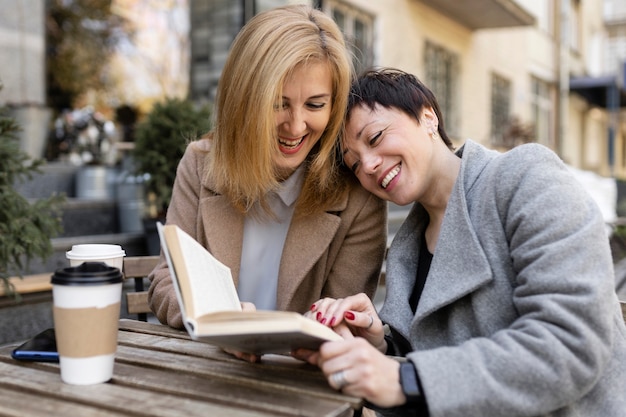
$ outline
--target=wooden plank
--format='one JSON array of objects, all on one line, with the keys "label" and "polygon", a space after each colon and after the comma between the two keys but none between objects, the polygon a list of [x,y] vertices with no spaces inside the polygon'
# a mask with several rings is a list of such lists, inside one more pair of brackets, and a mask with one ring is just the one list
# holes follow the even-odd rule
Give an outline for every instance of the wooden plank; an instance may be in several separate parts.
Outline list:
[{"label": "wooden plank", "polygon": [[113,383],[133,387],[184,397],[200,399],[204,401],[249,409],[274,415],[295,415],[305,417],[348,415],[351,411],[350,405],[345,401],[330,399],[322,399],[308,395],[306,392],[298,393],[275,390],[267,387],[262,384],[244,385],[231,381],[224,381],[223,379],[136,366],[117,362],[115,366]]},{"label": "wooden plank", "polygon": [[125,279],[140,277],[146,277],[154,268],[158,264],[159,256],[138,256],[134,257],[128,257],[124,258],[123,267]]},{"label": "wooden plank", "polygon": [[[214,359],[201,361],[197,357],[179,353],[173,353],[156,349],[149,354],[144,350],[120,344],[117,349],[116,360],[120,363],[131,364],[153,369],[169,370],[178,375],[193,375],[220,380],[226,383],[234,383],[248,388],[259,387],[279,393],[286,392],[313,397],[322,400],[333,400],[349,402],[352,408],[359,408],[362,403],[361,399],[344,395],[331,388],[322,373],[314,367],[302,362],[295,366],[257,363],[251,364],[232,357],[234,361],[218,360]],[[175,349],[174,344],[170,344],[168,349]],[[149,347],[156,347],[155,343]]]},{"label": "wooden plank", "polygon": [[[249,382],[242,384],[240,380],[218,377],[179,371],[177,367],[152,368],[144,364],[139,365],[116,360],[112,384],[130,389],[137,389],[134,400],[138,402],[152,401],[152,396],[161,393],[165,396],[170,395],[180,398],[188,398],[236,409],[243,408],[260,416],[273,415],[288,415],[308,417],[323,416],[350,416],[353,412],[351,404],[338,394],[335,398],[321,398],[315,395],[311,396],[308,389],[300,391],[281,390],[268,384]],[[22,367],[29,368],[20,375],[20,371],[4,369],[0,362],[0,374],[11,375],[16,388],[31,390],[39,394],[44,392],[46,384],[52,384],[49,395],[56,401],[69,402],[69,398],[61,395],[57,398],[56,386],[72,387],[60,382],[58,365],[47,363],[21,363]],[[157,362],[163,360],[171,361],[173,357],[163,358],[159,351],[147,354],[138,350],[137,354],[153,357]],[[6,358],[12,347],[6,346],[0,349],[0,361]],[[236,359],[232,362],[239,367],[255,366]],[[42,385],[35,386],[30,382],[20,383],[20,379],[35,380]],[[295,373],[292,377],[301,383],[301,377]],[[7,381],[0,380],[0,392]],[[229,371],[222,368],[217,374]],[[77,400],[83,401],[82,397],[74,400],[73,395],[71,401]],[[117,401],[126,401],[121,396]],[[29,377],[28,373],[39,373]],[[149,415],[163,415],[154,414],[151,410]],[[294,365],[293,359],[288,365]],[[88,416],[91,414],[74,414]],[[209,359],[207,363],[215,363]],[[267,367],[263,372],[269,372]],[[206,415],[220,415],[210,413]],[[187,357],[183,354],[178,356]]]},{"label": "wooden plank", "polygon": [[[9,282],[13,284],[16,292],[22,294],[38,292],[51,291],[52,287],[50,281],[53,274],[51,271],[47,273],[29,275],[24,275],[23,278],[15,277],[9,278]],[[0,285],[0,297],[7,294],[3,285]]]},{"label": "wooden plank", "polygon": [[134,332],[137,333],[148,334],[191,340],[190,337],[186,331],[175,329],[165,325],[153,323],[148,323],[136,320],[128,319],[121,319],[119,322],[119,329],[130,333]]},{"label": "wooden plank", "polygon": [[148,301],[148,291],[142,291],[140,292],[130,292],[126,294],[127,310],[129,314],[151,313]]},{"label": "wooden plank", "polygon": [[4,387],[0,387],[0,415],[10,417],[23,417],[60,416],[103,417],[119,417],[128,416],[128,412],[117,412],[109,410],[104,410],[80,404],[53,398],[44,398],[40,395]]},{"label": "wooden plank", "polygon": [[269,417],[277,414],[245,409],[225,403],[209,403],[205,401],[189,398],[182,399],[176,395],[108,383],[83,386],[76,386],[63,383],[58,372],[49,372],[41,369],[53,369],[53,366],[37,367],[30,366],[44,364],[25,364],[15,361],[14,365],[0,360],[0,390],[18,390],[35,394],[40,397],[39,401],[46,402],[48,398],[58,401],[82,404],[132,416],[176,417],[183,415],[187,417],[198,416]]}]

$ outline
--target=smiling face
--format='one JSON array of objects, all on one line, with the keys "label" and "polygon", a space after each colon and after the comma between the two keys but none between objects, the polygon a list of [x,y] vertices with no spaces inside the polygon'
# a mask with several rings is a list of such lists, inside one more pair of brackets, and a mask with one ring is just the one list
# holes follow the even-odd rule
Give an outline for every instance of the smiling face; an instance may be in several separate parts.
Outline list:
[{"label": "smiling face", "polygon": [[299,66],[284,83],[281,102],[277,104],[275,111],[278,147],[278,152],[274,157],[274,162],[281,177],[285,178],[292,174],[306,158],[310,151],[319,140],[329,121],[332,108],[332,80],[330,68],[326,63],[314,62]]},{"label": "smiling face", "polygon": [[431,133],[437,129],[437,118],[431,108],[423,109],[419,125],[414,118],[393,107],[387,108],[376,104],[373,110],[364,105],[359,105],[350,112],[344,139],[344,162],[355,174],[365,189],[382,198],[403,206],[424,199],[432,192],[430,186],[436,174],[437,160],[442,147],[446,153],[450,153],[441,140],[431,138]]}]

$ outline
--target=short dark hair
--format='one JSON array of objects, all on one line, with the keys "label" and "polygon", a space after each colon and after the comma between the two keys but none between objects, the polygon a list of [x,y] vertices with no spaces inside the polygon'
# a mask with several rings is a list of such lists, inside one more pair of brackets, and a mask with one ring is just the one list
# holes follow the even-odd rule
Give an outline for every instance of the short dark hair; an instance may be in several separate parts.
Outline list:
[{"label": "short dark hair", "polygon": [[349,121],[352,109],[363,104],[372,111],[377,103],[386,108],[395,108],[402,111],[420,123],[420,117],[423,109],[427,107],[432,108],[438,119],[438,132],[443,141],[451,149],[455,149],[445,131],[443,117],[436,98],[432,91],[427,87],[415,76],[398,69],[387,68],[369,70],[359,76],[352,84],[348,100],[346,121]]}]

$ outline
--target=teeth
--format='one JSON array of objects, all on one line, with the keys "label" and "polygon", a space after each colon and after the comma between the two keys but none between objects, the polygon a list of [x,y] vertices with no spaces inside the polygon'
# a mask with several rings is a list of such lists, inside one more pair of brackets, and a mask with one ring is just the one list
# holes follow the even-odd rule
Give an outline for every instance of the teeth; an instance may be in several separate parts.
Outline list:
[{"label": "teeth", "polygon": [[386,189],[388,185],[397,175],[400,171],[400,166],[398,165],[387,174],[383,180],[381,184],[381,186],[385,189]]},{"label": "teeth", "polygon": [[286,147],[293,148],[297,147],[302,141],[303,139],[303,137],[300,138],[295,140],[288,140],[281,138],[279,138],[279,143],[284,146]]}]

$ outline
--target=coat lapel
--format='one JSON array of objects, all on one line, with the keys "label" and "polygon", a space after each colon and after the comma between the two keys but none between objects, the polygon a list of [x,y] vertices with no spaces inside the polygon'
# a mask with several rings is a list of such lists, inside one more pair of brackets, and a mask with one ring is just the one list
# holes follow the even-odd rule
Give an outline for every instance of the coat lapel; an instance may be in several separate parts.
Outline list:
[{"label": "coat lapel", "polygon": [[287,308],[288,300],[292,299],[299,285],[329,247],[339,227],[341,221],[340,217],[332,212],[344,210],[347,204],[347,195],[337,206],[332,208],[327,212],[318,213],[304,217],[299,216],[295,213],[286,238],[280,267],[278,280],[277,309],[282,310]]},{"label": "coat lapel", "polygon": [[[435,311],[474,291],[489,282],[493,279],[491,268],[471,222],[467,202],[467,195],[477,177],[489,158],[485,155],[476,154],[474,145],[466,143],[458,154],[463,156],[461,169],[448,203],[430,271],[416,313],[416,319],[420,320]],[[467,162],[471,158],[473,168],[469,168]]]},{"label": "coat lapel", "polygon": [[[392,322],[398,331],[408,338],[411,321],[420,321],[444,307],[485,285],[493,280],[492,271],[470,220],[466,197],[468,191],[489,158],[484,155],[472,155],[472,170],[468,171],[465,157],[457,180],[450,197],[431,266],[415,315],[411,311],[408,301],[416,278],[421,239],[428,217],[422,206],[418,204],[414,207],[397,234],[390,248],[387,260],[387,280],[388,292],[381,315]],[[461,151],[469,156],[476,148],[470,145],[470,150]]]},{"label": "coat lapel", "polygon": [[[484,252],[470,223],[464,200],[454,202],[451,198],[448,211],[445,216],[431,267],[416,313],[416,319],[420,320],[437,310],[476,290],[493,279],[492,272]],[[462,242],[463,251],[459,251],[459,242]],[[455,199],[460,200],[458,194]]]},{"label": "coat lapel", "polygon": [[238,284],[238,276],[240,267],[243,238],[243,229],[244,219],[243,215],[234,210],[225,196],[215,195],[202,199],[199,209],[201,214],[203,223],[202,228],[204,231],[207,246],[212,254],[231,269],[231,273],[236,287]]}]

